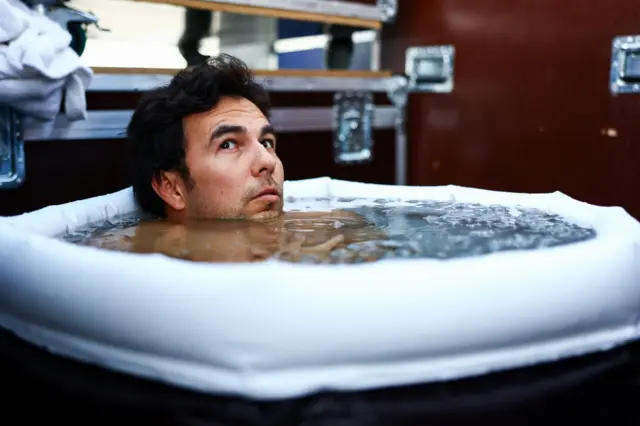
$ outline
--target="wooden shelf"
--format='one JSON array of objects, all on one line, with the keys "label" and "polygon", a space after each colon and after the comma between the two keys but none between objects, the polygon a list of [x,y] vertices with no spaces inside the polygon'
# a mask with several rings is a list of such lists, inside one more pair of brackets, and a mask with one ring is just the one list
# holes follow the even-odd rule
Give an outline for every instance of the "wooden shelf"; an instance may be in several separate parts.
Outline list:
[{"label": "wooden shelf", "polygon": [[[284,70],[254,70],[258,81],[269,91],[290,92],[306,91],[311,92],[361,91],[386,92],[388,79],[393,74],[389,71],[353,71],[331,70],[304,70],[286,69]],[[161,85],[168,83],[179,70],[173,69],[93,67],[94,75],[88,91],[93,92],[133,92],[150,90]]]},{"label": "wooden shelf", "polygon": [[[316,70],[300,69],[282,69],[280,70],[254,70],[255,75],[261,77],[286,77],[309,78],[367,78],[376,79],[388,77],[392,75],[391,71],[359,71],[337,70],[324,70],[320,69]],[[142,75],[174,75],[181,70],[178,69],[160,68],[129,68],[107,67],[93,67],[92,69],[95,74]]]},{"label": "wooden shelf", "polygon": [[268,17],[336,24],[363,28],[380,29],[385,19],[378,7],[374,5],[366,5],[347,1],[327,0],[301,0],[297,2],[289,0],[134,0],[143,2],[168,4],[191,8],[249,15],[256,15]]}]

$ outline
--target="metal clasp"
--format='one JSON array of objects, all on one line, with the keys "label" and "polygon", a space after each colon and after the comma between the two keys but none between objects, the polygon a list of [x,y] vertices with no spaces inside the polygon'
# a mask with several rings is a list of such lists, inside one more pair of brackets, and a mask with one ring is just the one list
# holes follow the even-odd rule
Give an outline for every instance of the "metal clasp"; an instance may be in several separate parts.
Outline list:
[{"label": "metal clasp", "polygon": [[455,49],[452,45],[444,45],[442,46],[411,47],[406,50],[405,72],[409,79],[409,87],[411,92],[424,92],[447,93],[452,92],[454,85],[453,81],[454,71]]},{"label": "metal clasp", "polygon": [[623,36],[614,38],[612,45],[612,50],[610,78],[610,89],[613,94],[626,93],[636,93],[640,92],[640,36]]},{"label": "metal clasp", "polygon": [[374,141],[372,132],[373,122],[373,95],[369,92],[339,92],[334,95],[334,105],[333,109],[334,115],[334,162],[339,163],[359,163],[371,161]]},{"label": "metal clasp", "polygon": [[20,122],[18,116],[11,108],[0,106],[0,189],[10,189],[22,186],[25,176],[25,168],[24,141],[20,129]]}]

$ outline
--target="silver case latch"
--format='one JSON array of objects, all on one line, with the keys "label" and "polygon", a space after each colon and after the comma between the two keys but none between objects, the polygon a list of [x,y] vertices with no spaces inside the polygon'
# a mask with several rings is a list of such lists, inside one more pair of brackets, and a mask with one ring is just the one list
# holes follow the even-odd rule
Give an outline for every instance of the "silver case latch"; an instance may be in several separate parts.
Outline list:
[{"label": "silver case latch", "polygon": [[334,95],[334,140],[333,144],[334,150],[334,162],[344,164],[368,162],[372,160],[373,144],[374,144],[372,131],[374,115],[373,95],[369,92],[339,92]]},{"label": "silver case latch", "polygon": [[423,92],[448,93],[453,91],[454,83],[454,73],[455,51],[454,46],[448,45],[436,46],[411,47],[406,50],[405,73],[409,79],[409,88],[411,92]]},{"label": "silver case latch", "polygon": [[613,39],[610,75],[610,89],[613,94],[634,93],[640,92],[640,36],[621,36]]}]

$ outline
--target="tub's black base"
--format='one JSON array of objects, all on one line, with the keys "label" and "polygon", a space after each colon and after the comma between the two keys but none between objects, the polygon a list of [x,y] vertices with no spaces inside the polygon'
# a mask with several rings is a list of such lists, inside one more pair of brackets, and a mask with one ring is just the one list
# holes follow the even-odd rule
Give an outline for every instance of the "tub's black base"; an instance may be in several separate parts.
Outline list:
[{"label": "tub's black base", "polygon": [[588,422],[609,426],[640,426],[640,410],[632,410],[632,403],[640,400],[640,386],[634,385],[634,377],[640,377],[637,361],[638,345],[630,345],[613,351],[546,365],[449,383],[352,393],[326,393],[295,400],[268,402],[254,402],[230,397],[203,395],[119,374],[58,357],[24,342],[2,330],[0,337],[1,412],[4,418],[18,418],[21,424],[40,418],[66,425],[93,424],[98,421],[108,424],[165,425],[330,425],[334,426],[471,424],[476,426],[482,421],[508,425],[544,425]]}]

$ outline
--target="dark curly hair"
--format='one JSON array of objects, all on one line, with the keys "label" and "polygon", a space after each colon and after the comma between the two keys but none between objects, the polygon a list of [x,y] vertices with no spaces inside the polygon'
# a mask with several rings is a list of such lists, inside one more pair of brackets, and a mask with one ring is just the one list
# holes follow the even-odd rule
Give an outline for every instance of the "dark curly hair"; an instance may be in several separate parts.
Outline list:
[{"label": "dark curly hair", "polygon": [[176,170],[190,183],[190,175],[185,160],[186,141],[183,126],[183,119],[189,115],[208,111],[215,107],[222,97],[242,97],[254,103],[268,119],[270,103],[268,92],[255,81],[253,74],[244,62],[232,56],[224,54],[210,59],[205,63],[182,70],[174,76],[168,84],[143,94],[133,114],[127,130],[127,136],[130,150],[132,185],[136,201],[144,212],[160,217],[166,216],[164,201],[157,195],[152,186],[152,179],[159,177],[162,171]]}]

